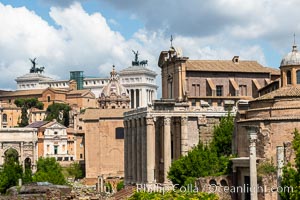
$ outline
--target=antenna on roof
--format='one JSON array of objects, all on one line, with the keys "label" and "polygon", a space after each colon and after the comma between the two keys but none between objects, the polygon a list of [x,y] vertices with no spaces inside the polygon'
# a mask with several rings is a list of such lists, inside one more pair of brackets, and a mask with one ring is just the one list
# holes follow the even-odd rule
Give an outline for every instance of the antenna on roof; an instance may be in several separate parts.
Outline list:
[{"label": "antenna on roof", "polygon": [[172,45],[173,40],[173,36],[171,35],[170,39],[171,45],[171,47],[173,47],[173,43]]},{"label": "antenna on roof", "polygon": [[295,32],[293,36],[294,36],[294,42],[292,50],[292,52],[297,52],[297,47],[295,39],[296,35],[295,37]]}]

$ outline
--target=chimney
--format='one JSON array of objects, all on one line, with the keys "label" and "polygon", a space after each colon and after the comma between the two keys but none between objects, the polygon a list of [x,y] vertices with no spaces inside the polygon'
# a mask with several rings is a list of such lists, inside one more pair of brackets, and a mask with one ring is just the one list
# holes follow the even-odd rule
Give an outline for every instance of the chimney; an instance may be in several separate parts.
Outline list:
[{"label": "chimney", "polygon": [[236,64],[240,63],[239,62],[239,56],[235,56],[232,58],[232,62]]}]

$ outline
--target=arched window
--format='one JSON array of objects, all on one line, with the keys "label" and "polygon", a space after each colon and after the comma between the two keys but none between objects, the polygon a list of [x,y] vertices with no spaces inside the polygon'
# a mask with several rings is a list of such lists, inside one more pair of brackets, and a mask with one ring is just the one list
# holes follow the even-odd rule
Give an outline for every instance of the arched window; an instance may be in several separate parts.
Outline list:
[{"label": "arched window", "polygon": [[1,117],[3,117],[2,121],[5,122],[7,122],[7,114],[3,114],[3,116]]},{"label": "arched window", "polygon": [[300,84],[300,70],[298,70],[296,74],[297,78],[297,84]]},{"label": "arched window", "polygon": [[286,74],[287,80],[287,84],[291,84],[291,71],[287,71]]}]

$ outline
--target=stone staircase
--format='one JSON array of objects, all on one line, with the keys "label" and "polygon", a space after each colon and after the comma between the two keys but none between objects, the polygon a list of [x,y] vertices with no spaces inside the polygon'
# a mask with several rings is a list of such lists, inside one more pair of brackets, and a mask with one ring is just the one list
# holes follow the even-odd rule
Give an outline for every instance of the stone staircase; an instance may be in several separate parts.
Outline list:
[{"label": "stone staircase", "polygon": [[125,188],[119,191],[113,195],[113,199],[116,200],[125,200],[131,196],[132,196],[136,188],[135,186],[125,186]]}]

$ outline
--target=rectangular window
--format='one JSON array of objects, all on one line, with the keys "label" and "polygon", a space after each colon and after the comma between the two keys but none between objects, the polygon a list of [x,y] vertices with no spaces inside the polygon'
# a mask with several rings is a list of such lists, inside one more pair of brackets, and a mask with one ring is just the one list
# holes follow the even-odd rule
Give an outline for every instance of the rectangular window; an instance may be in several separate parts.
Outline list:
[{"label": "rectangular window", "polygon": [[247,96],[247,85],[239,85],[239,92],[240,96]]},{"label": "rectangular window", "polygon": [[55,155],[58,154],[58,146],[54,146],[54,153]]},{"label": "rectangular window", "polygon": [[80,159],[84,158],[83,157],[83,154],[80,154]]},{"label": "rectangular window", "polygon": [[216,88],[216,96],[223,96],[223,86],[221,85],[217,85]]},{"label": "rectangular window", "polygon": [[192,94],[190,95],[195,96],[200,96],[200,84],[192,84]]},{"label": "rectangular window", "polygon": [[116,139],[124,139],[124,128],[123,127],[120,127],[116,128]]}]

